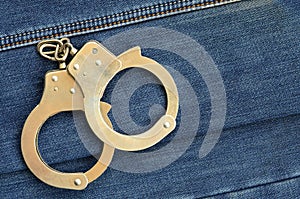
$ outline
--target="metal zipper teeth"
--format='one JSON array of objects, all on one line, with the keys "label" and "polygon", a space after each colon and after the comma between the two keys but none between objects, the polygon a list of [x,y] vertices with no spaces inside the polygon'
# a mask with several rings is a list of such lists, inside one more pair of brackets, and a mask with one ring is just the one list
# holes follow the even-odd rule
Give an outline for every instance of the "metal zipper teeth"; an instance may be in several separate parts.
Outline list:
[{"label": "metal zipper teeth", "polygon": [[23,46],[34,44],[44,39],[57,38],[72,36],[98,31],[126,25],[143,21],[162,17],[195,10],[203,9],[235,2],[238,2],[242,0],[179,0],[170,2],[157,4],[152,6],[144,7],[136,9],[130,11],[126,11],[102,17],[61,25],[45,28],[41,29],[8,36],[4,36],[0,38],[0,51],[6,50]]}]

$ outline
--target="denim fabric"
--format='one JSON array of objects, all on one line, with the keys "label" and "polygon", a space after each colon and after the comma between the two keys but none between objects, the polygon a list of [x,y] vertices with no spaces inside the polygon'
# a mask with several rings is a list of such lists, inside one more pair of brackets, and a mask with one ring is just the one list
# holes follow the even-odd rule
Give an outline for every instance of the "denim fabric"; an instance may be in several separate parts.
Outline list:
[{"label": "denim fabric", "polygon": [[[39,56],[33,41],[23,44],[3,48],[0,55],[1,85],[0,107],[1,115],[0,123],[1,127],[0,191],[1,198],[68,198],[72,197],[87,198],[210,198],[299,198],[300,192],[300,116],[300,23],[299,1],[290,1],[249,0],[233,4],[185,13],[106,30],[73,36],[71,40],[74,46],[80,47],[89,40],[105,41],[114,35],[134,28],[161,27],[178,31],[191,37],[204,47],[217,66],[224,81],[227,100],[227,109],[225,125],[219,141],[210,153],[203,158],[199,158],[199,150],[208,128],[211,115],[211,101],[207,86],[201,76],[191,65],[177,55],[161,50],[143,49],[143,54],[180,72],[191,84],[199,99],[200,125],[193,142],[181,157],[167,167],[148,173],[129,173],[110,168],[99,178],[82,191],[63,190],[48,186],[36,178],[27,168],[22,157],[20,147],[20,138],[24,122],[31,111],[40,101],[44,85],[44,74],[49,70],[56,69],[58,65]],[[61,6],[54,0],[48,5],[37,2],[31,4],[27,2],[28,6],[6,2],[1,9],[1,38],[18,33],[35,30],[47,26],[71,23],[77,20],[102,16],[102,10],[106,14],[117,13],[152,4],[142,1],[132,1],[124,3],[111,2],[95,4],[91,1],[79,5],[70,1],[63,1]],[[39,145],[42,156],[51,166],[62,171],[81,171],[90,168],[96,161],[85,148],[76,131],[72,113],[61,113],[48,120],[42,128],[39,137]],[[149,106],[154,103],[165,104],[162,88],[150,85],[146,90],[137,90],[130,102],[131,116],[136,123],[142,125],[148,124],[148,117]],[[111,102],[110,95],[117,81],[125,73],[121,73],[109,86],[104,101]],[[172,139],[172,134],[148,151],[155,150],[167,144]],[[25,35],[14,39],[3,39],[1,45],[17,43]],[[17,5],[25,8],[24,13],[16,13]],[[124,46],[133,47],[134,43],[124,40]],[[119,49],[114,49],[107,43],[108,48],[117,53]],[[188,44],[182,42],[182,48],[189,48]],[[168,158],[168,153],[160,159]],[[128,84],[135,80],[127,79]],[[69,6],[70,13],[65,9]]]},{"label": "denim fabric", "polygon": [[[30,3],[21,1],[7,2],[1,8],[0,16],[3,30],[0,40],[1,44],[0,49],[8,49],[35,43],[40,40],[56,37],[78,35],[91,32],[108,29],[147,20],[159,18],[161,17],[210,7],[239,1],[241,0],[180,0],[174,1],[168,0],[155,2],[146,0],[125,2],[114,0],[108,2],[96,1],[66,1],[55,1],[46,3],[38,1],[30,1]],[[7,16],[10,16],[10,23],[6,23]],[[24,12],[19,12],[20,8]]]}]

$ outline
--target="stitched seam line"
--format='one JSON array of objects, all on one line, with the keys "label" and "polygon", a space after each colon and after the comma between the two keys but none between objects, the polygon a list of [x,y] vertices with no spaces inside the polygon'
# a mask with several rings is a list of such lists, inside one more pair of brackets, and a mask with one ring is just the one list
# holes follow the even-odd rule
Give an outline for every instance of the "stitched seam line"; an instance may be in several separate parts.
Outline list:
[{"label": "stitched seam line", "polygon": [[171,2],[163,3],[146,7],[139,8],[134,10],[121,12],[119,13],[87,20],[75,22],[73,23],[55,26],[13,35],[1,37],[0,40],[0,51],[17,47],[31,44],[36,43],[41,40],[53,38],[57,38],[65,36],[70,36],[75,35],[107,29],[120,26],[142,21],[152,19],[159,17],[166,16],[178,13],[207,8],[230,3],[241,1],[242,0],[200,0],[194,1],[196,0],[179,0]]},{"label": "stitched seam line", "polygon": [[279,179],[274,181],[263,183],[262,183],[255,185],[243,188],[230,191],[227,191],[214,194],[201,197],[199,198],[204,199],[220,196],[224,196],[223,197],[227,194],[231,194],[240,192],[257,188],[264,186],[272,185],[281,183],[293,180],[299,180],[300,176],[298,175],[294,176],[288,177],[287,178]]}]

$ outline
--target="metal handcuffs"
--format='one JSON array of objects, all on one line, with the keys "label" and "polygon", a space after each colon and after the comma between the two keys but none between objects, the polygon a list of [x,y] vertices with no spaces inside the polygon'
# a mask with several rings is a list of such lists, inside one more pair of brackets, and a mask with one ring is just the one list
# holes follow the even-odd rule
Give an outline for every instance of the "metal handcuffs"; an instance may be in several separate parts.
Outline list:
[{"label": "metal handcuffs", "polygon": [[[43,56],[49,58],[51,54],[55,55],[55,60],[60,62],[60,67],[62,70],[51,71],[46,74],[45,81],[45,87],[43,96],[40,102],[30,114],[25,122],[21,139],[21,147],[24,159],[30,170],[42,181],[50,185],[61,188],[80,190],[85,188],[87,184],[94,180],[104,172],[111,161],[114,152],[114,148],[127,151],[132,151],[143,150],[156,144],[171,132],[173,131],[176,125],[176,118],[178,110],[178,93],[174,80],[164,67],[153,60],[141,55],[141,51],[139,47],[135,47],[116,57],[102,45],[96,41],[91,41],[87,43],[78,51],[70,44],[68,39],[64,38],[60,40],[47,40],[40,43],[38,47]],[[113,130],[111,123],[107,115],[110,109],[110,105],[104,102],[100,102],[106,87],[111,79],[122,70],[133,67],[137,67],[147,70],[156,76],[161,82],[165,88],[167,99],[167,107],[165,115],[160,118],[148,131],[137,135],[123,135]],[[104,144],[101,156],[96,164],[88,171],[84,173],[62,173],[51,168],[44,162],[39,153],[37,145],[37,138],[40,128],[47,119],[53,115],[63,111],[71,111],[74,110],[83,110],[89,125],[94,133]],[[66,68],[65,61],[67,53],[73,54],[73,57]],[[42,51],[48,47],[53,47],[57,49],[46,53]],[[58,42],[58,47],[52,43]]]}]

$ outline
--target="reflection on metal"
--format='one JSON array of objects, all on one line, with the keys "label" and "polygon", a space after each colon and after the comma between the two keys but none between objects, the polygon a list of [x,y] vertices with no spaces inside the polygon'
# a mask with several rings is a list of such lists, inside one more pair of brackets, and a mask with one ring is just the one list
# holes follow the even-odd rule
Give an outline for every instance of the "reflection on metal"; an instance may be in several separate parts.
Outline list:
[{"label": "reflection on metal", "polygon": [[[113,147],[121,150],[132,151],[143,150],[156,144],[171,132],[173,131],[176,126],[175,120],[178,112],[178,92],[174,80],[164,67],[153,60],[141,55],[141,51],[139,47],[133,48],[116,57],[103,46],[97,42],[91,41],[84,45],[73,58],[67,68],[69,72],[80,86],[83,92],[84,98],[84,107],[87,120],[91,128],[99,139]],[[102,98],[104,92],[110,80],[118,73],[123,70],[131,67],[142,68],[154,74],[161,82],[165,89],[167,98],[167,107],[165,115],[151,128],[146,132],[136,135],[124,135],[115,131],[105,123],[98,101]],[[73,68],[77,63],[80,67],[77,71]],[[99,67],[97,63],[101,59],[101,67]],[[97,54],[93,53],[97,48]],[[168,128],[164,128],[167,124]],[[86,73],[89,75],[82,75]]]},{"label": "reflection on metal", "polygon": [[[136,47],[129,50],[117,57],[112,54],[103,46],[99,43],[95,41],[88,42],[78,51],[73,46],[68,39],[64,38],[60,40],[55,39],[43,41],[38,45],[38,49],[41,55],[53,61],[58,61],[60,70],[51,71],[46,74],[45,81],[45,87],[42,99],[29,115],[24,125],[21,140],[21,147],[24,159],[27,165],[34,175],[44,182],[55,187],[68,189],[81,190],[103,173],[111,162],[115,148],[128,151],[135,151],[145,149],[154,145],[174,130],[176,124],[175,120],[178,112],[178,92],[174,81],[170,74],[160,64],[149,58],[142,56],[140,48]],[[165,115],[151,128],[145,132],[134,136],[123,135],[113,130],[112,125],[107,115],[110,109],[110,105],[100,101],[109,82],[118,72],[131,67],[141,68],[151,72],[161,81],[165,89],[168,101]],[[38,134],[41,127],[48,118],[60,112],[78,110],[84,111],[88,122],[95,135],[104,142],[102,153],[98,161],[91,169],[84,173],[66,173],[60,172],[48,166],[43,160],[38,150]],[[69,55],[74,56],[67,67],[65,61]]]},{"label": "reflection on metal", "polygon": [[[23,130],[21,140],[21,146],[24,159],[29,169],[41,180],[49,185],[61,188],[80,190],[85,188],[87,184],[91,182],[101,175],[105,171],[113,156],[114,148],[106,144],[104,144],[101,156],[95,165],[91,169],[84,173],[65,173],[57,171],[48,166],[43,160],[38,150],[38,134],[45,121],[50,117],[60,112],[66,111],[79,110],[84,111],[83,100],[83,96],[75,80],[70,76],[66,70],[59,70],[55,71],[47,72],[45,79],[45,87],[42,99],[39,104],[35,107],[26,120]],[[110,109],[110,105],[104,102],[100,102],[101,111],[105,118],[107,125],[112,126],[107,115]],[[68,90],[74,87],[78,91],[73,94]],[[74,104],[73,101],[74,94],[77,99],[82,98],[81,102],[78,100]],[[53,81],[52,78],[54,76],[58,77],[58,81]]]}]

